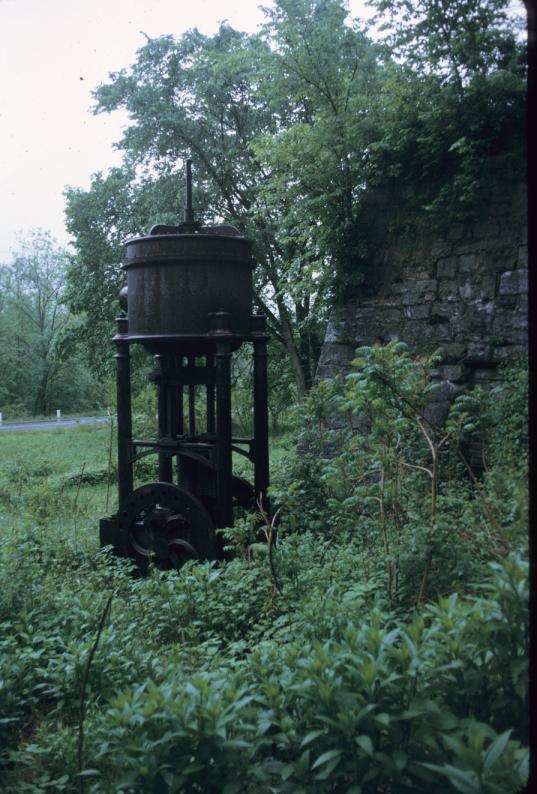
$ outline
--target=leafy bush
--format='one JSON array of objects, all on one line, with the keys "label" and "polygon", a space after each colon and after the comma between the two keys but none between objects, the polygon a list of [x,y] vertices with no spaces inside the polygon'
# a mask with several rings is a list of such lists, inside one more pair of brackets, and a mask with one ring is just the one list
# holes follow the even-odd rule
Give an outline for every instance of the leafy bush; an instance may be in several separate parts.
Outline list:
[{"label": "leafy bush", "polygon": [[[380,599],[375,581],[364,582],[351,542],[318,541],[312,533],[281,539],[274,556],[282,591],[274,590],[266,554],[221,565],[188,565],[180,572],[133,578],[127,565],[101,552],[74,566],[52,536],[12,532],[2,538],[0,563],[4,572],[18,559],[19,580],[2,593],[1,727],[5,746],[2,784],[6,791],[77,790],[81,685],[86,676],[85,702],[84,785],[88,791],[231,791],[380,792],[390,785],[395,792],[443,791],[515,792],[526,775],[528,626],[528,565],[517,553],[494,565],[491,578],[467,599],[452,595],[405,619]],[[112,610],[89,666],[100,616],[112,591]]]},{"label": "leafy bush", "polygon": [[[524,541],[527,531],[527,368],[524,361],[503,373],[503,381],[490,393],[478,388],[456,400],[445,428],[435,426],[427,406],[436,386],[428,378],[435,356],[413,360],[402,343],[391,343],[383,347],[361,348],[350,375],[320,383],[295,413],[296,453],[288,457],[274,479],[273,497],[283,508],[282,529],[293,531],[308,529],[330,537],[338,533],[351,534],[361,545],[360,563],[384,578],[387,595],[393,604],[421,602],[424,598],[447,593],[475,577],[491,557],[499,559]],[[479,432],[488,464],[481,479],[474,473],[464,452],[466,438]]]},{"label": "leafy bush", "polygon": [[[362,350],[360,368],[352,377],[323,384],[309,396],[296,418],[297,454],[289,453],[273,496],[283,506],[276,545],[260,544],[256,519],[240,521],[224,534],[237,556],[226,563],[188,563],[178,572],[151,571],[142,577],[97,545],[96,519],[77,503],[79,490],[100,488],[80,477],[68,482],[55,462],[39,464],[39,475],[23,457],[2,470],[9,507],[20,506],[21,518],[0,533],[0,789],[7,792],[202,792],[416,794],[420,792],[498,794],[520,791],[527,776],[528,708],[528,564],[524,555],[526,436],[522,419],[525,367],[504,373],[501,400],[478,391],[459,401],[441,435],[424,424],[429,361],[414,362],[400,346]],[[469,476],[464,456],[464,439],[482,429],[487,468],[481,480]]]}]

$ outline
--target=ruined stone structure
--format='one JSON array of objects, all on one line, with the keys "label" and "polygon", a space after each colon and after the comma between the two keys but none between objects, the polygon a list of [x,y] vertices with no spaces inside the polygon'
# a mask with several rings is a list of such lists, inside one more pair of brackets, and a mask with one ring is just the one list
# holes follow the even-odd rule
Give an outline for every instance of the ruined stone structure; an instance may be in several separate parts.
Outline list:
[{"label": "ruined stone structure", "polygon": [[356,348],[373,342],[404,341],[414,353],[429,353],[441,348],[443,360],[430,376],[442,385],[435,392],[431,409],[434,419],[440,423],[446,418],[451,400],[464,389],[476,384],[494,381],[499,364],[527,352],[527,192],[522,179],[500,179],[497,174],[491,180],[478,209],[462,221],[442,227],[432,225],[426,217],[406,213],[399,197],[397,204],[387,193],[373,196],[367,210],[375,246],[369,248],[368,262],[357,269],[357,284],[350,283],[345,297],[334,306],[328,326],[317,373],[318,380],[348,371]]}]

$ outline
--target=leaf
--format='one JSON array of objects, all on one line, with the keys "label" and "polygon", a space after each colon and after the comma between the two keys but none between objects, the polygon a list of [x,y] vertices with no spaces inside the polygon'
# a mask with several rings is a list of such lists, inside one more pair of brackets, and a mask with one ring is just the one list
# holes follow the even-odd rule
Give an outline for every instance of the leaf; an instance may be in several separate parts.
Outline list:
[{"label": "leaf", "polygon": [[472,771],[464,771],[458,768],[448,765],[441,766],[434,764],[423,763],[422,766],[446,776],[450,781],[456,790],[464,794],[481,794],[482,790],[477,775]]},{"label": "leaf", "polygon": [[489,770],[500,757],[508,743],[512,730],[512,728],[497,737],[488,749],[485,755],[483,764],[484,770]]},{"label": "leaf", "polygon": [[355,738],[355,742],[361,747],[368,756],[372,756],[374,751],[372,742],[369,736],[365,735],[361,735]]},{"label": "leaf", "polygon": [[301,748],[312,742],[315,739],[325,734],[325,731],[321,730],[315,730],[308,733],[303,739],[300,745],[300,749]]},{"label": "leaf", "polygon": [[327,763],[333,759],[338,758],[342,755],[342,750],[335,749],[327,751],[319,756],[311,768],[312,770],[326,763]]},{"label": "leaf", "polygon": [[283,781],[287,781],[291,777],[295,771],[295,763],[289,763],[281,768],[280,773],[281,777]]},{"label": "leaf", "polygon": [[408,756],[404,751],[400,750],[395,750],[393,754],[393,760],[398,772],[401,772],[406,765],[408,760]]},{"label": "leaf", "polygon": [[377,723],[387,728],[390,723],[390,715],[384,712],[378,714],[372,715],[372,719]]}]

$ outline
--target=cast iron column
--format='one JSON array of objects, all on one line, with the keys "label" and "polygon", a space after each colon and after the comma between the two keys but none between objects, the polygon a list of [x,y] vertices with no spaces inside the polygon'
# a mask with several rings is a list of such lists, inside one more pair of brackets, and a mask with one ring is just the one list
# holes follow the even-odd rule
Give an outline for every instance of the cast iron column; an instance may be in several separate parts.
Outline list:
[{"label": "cast iron column", "polygon": [[[189,435],[193,437],[196,433],[195,397],[195,387],[194,383],[190,383],[188,387],[188,405],[189,427]],[[195,356],[188,356],[188,367],[192,376],[194,375],[195,365]]]},{"label": "cast iron column", "polygon": [[[209,383],[206,387],[206,418],[207,420],[206,425],[207,433],[214,434],[215,430],[215,386]],[[206,366],[208,374],[214,372],[214,355],[210,354],[206,356]]]},{"label": "cast iron column", "polygon": [[260,498],[263,506],[268,515],[269,507],[267,493],[269,481],[268,411],[267,338],[265,327],[265,316],[253,315],[254,341],[254,385],[254,450],[255,454],[254,467],[254,482],[256,503]]},{"label": "cast iron column", "polygon": [[[170,434],[168,407],[170,395],[166,377],[169,363],[166,357],[162,355],[155,355],[155,361],[157,362],[158,370],[156,378],[158,409],[158,430],[159,444],[170,438]],[[163,452],[159,452],[159,482],[173,482],[172,469],[172,460],[170,455]]]},{"label": "cast iron column", "polygon": [[117,333],[113,340],[116,347],[115,360],[116,358],[117,410],[118,475],[118,487],[119,509],[120,511],[123,507],[127,498],[133,490],[133,473],[131,455],[132,427],[131,408],[130,373],[130,361],[129,346],[125,338],[128,332],[128,319],[124,317],[116,317]]},{"label": "cast iron column", "polygon": [[221,527],[233,526],[232,481],[232,433],[231,410],[231,350],[229,341],[219,340],[216,344],[216,431],[217,435],[216,452],[217,525]]},{"label": "cast iron column", "polygon": [[[175,427],[175,436],[182,436],[184,429],[183,404],[183,385],[178,385],[173,388],[172,395],[173,393],[172,403],[173,407],[172,412],[172,417],[170,421],[170,427]],[[182,356],[176,356],[174,374],[180,378],[181,371],[183,367],[183,360]]]}]

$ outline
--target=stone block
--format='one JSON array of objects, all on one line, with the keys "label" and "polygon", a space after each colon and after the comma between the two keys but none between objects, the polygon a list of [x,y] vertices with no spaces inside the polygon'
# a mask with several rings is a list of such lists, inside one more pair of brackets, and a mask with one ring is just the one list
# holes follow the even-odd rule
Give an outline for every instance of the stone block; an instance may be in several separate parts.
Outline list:
[{"label": "stone block", "polygon": [[518,345],[522,346],[527,347],[529,340],[528,329],[526,325],[526,328],[522,328],[516,329],[513,333],[510,340],[514,345]]},{"label": "stone block", "polygon": [[401,293],[400,300],[401,306],[407,306],[412,305],[418,302],[418,297],[416,292],[412,289],[407,289],[406,291]]},{"label": "stone block", "polygon": [[443,362],[448,363],[458,362],[465,357],[467,348],[465,344],[461,343],[449,342],[442,345],[440,352]]},{"label": "stone block", "polygon": [[403,316],[408,319],[428,319],[430,311],[430,305],[418,304],[416,305],[408,306],[404,308],[403,312]]},{"label": "stone block", "polygon": [[526,315],[515,312],[498,312],[494,318],[492,328],[492,333],[495,334],[505,335],[512,331],[522,329],[527,329],[528,323],[528,319]]},{"label": "stone block", "polygon": [[448,417],[451,405],[451,402],[446,400],[441,402],[429,403],[424,407],[424,416],[427,422],[434,427],[442,427],[445,423]]},{"label": "stone block", "polygon": [[392,295],[398,296],[408,291],[408,285],[404,282],[393,282],[389,288],[389,293]]},{"label": "stone block", "polygon": [[[464,241],[453,245],[452,254],[456,256],[461,256],[473,254],[478,254],[481,252],[483,244],[482,241]],[[496,245],[498,244],[496,241]]]},{"label": "stone block", "polygon": [[461,364],[455,364],[451,365],[444,365],[442,368],[443,378],[454,383],[458,383],[467,382],[469,378],[469,368]]},{"label": "stone block", "polygon": [[361,305],[356,305],[355,310],[356,313],[354,318],[352,318],[356,323],[357,327],[365,322],[368,323],[374,322],[378,315],[378,307],[368,306]]},{"label": "stone block", "polygon": [[493,356],[500,361],[504,362],[527,355],[528,350],[527,345],[522,344],[518,345],[514,344],[512,345],[499,346],[493,348]]},{"label": "stone block", "polygon": [[479,294],[480,300],[485,301],[493,300],[495,296],[496,292],[496,279],[494,275],[485,275],[480,279],[479,286]]},{"label": "stone block", "polygon": [[459,299],[458,288],[458,283],[455,281],[451,281],[443,280],[439,282],[438,296],[440,300],[449,301],[455,301]]},{"label": "stone block", "polygon": [[354,357],[354,353],[355,349],[354,345],[342,345],[330,343],[323,345],[322,353],[318,363],[315,379],[320,380],[334,376],[340,373],[350,370],[350,363]]},{"label": "stone block", "polygon": [[494,313],[496,309],[496,305],[494,301],[489,301],[487,302],[483,302],[477,305],[476,306],[477,311],[482,312],[491,317]]},{"label": "stone block", "polygon": [[457,257],[453,256],[441,259],[437,262],[436,269],[436,273],[438,279],[443,278],[452,279],[455,277],[457,270]]},{"label": "stone block", "polygon": [[521,268],[528,268],[528,245],[521,245],[518,249],[518,266]]},{"label": "stone block", "polygon": [[507,270],[515,267],[515,261],[513,249],[501,249],[497,247],[493,247],[488,251],[484,251],[484,268],[488,274],[499,274]]},{"label": "stone block", "polygon": [[478,269],[479,259],[477,253],[468,253],[462,255],[458,257],[458,268],[460,273],[468,274],[472,273],[476,273]]},{"label": "stone block", "polygon": [[500,227],[498,222],[492,218],[485,219],[486,220],[476,224],[474,228],[474,237],[477,239],[483,239],[487,240],[498,236],[500,232]]},{"label": "stone block", "polygon": [[495,301],[497,310],[516,311],[517,306],[521,296],[515,295],[499,295]]},{"label": "stone block", "polygon": [[459,296],[465,301],[475,300],[479,295],[478,288],[475,283],[469,283],[467,282],[458,287]]},{"label": "stone block", "polygon": [[431,390],[428,396],[428,402],[435,403],[447,401],[451,400],[456,390],[453,384],[447,380],[441,380],[434,384],[435,388]]},{"label": "stone block", "polygon": [[454,223],[449,227],[447,234],[447,240],[456,241],[463,239],[465,235],[465,228],[464,224],[460,223]]},{"label": "stone block", "polygon": [[473,371],[473,377],[474,383],[479,384],[487,385],[497,379],[497,372],[496,368],[491,367],[483,368],[476,367]]},{"label": "stone block", "polygon": [[514,295],[527,293],[528,289],[528,270],[525,268],[519,268],[519,269],[508,271],[503,273],[500,278],[499,293],[501,295]]},{"label": "stone block", "polygon": [[471,305],[460,319],[457,326],[457,331],[467,334],[469,339],[473,337],[482,338],[487,332],[491,326],[493,319],[489,314],[480,312],[475,305]]},{"label": "stone block", "polygon": [[329,343],[336,342],[338,338],[338,334],[336,334],[335,328],[333,323],[330,320],[327,325],[326,330],[324,342],[325,345]]},{"label": "stone block", "polygon": [[443,241],[434,242],[431,246],[430,252],[433,259],[436,259],[449,256],[451,252],[452,248],[452,244]]},{"label": "stone block", "polygon": [[479,341],[473,340],[468,342],[466,350],[466,361],[471,362],[482,360],[489,360],[492,356],[492,349],[491,345],[484,341]]},{"label": "stone block", "polygon": [[415,281],[415,287],[416,291],[420,293],[431,292],[435,292],[437,288],[437,283],[436,279],[419,279]]},{"label": "stone block", "polygon": [[444,344],[452,339],[452,333],[449,324],[438,324],[431,327],[430,334],[430,339],[436,341],[437,345]]},{"label": "stone block", "polygon": [[453,304],[447,303],[438,303],[431,307],[430,319],[433,324],[440,324],[444,323],[449,320],[453,313]]},{"label": "stone block", "polygon": [[458,292],[461,299],[466,303],[473,302],[484,302],[491,301],[495,295],[495,287],[496,281],[493,276],[486,276],[480,278],[462,283],[459,287]]}]

